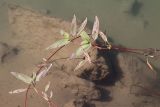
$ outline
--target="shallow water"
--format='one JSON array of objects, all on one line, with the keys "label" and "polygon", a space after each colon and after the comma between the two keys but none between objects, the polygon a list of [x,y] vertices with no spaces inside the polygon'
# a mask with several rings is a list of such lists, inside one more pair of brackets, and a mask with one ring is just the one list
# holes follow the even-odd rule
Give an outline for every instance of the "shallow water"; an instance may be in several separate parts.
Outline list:
[{"label": "shallow water", "polygon": [[[91,25],[92,23],[96,14],[99,17],[100,21],[101,29],[107,31],[108,35],[113,39],[116,44],[120,44],[127,47],[136,48],[159,48],[160,42],[159,43],[160,35],[159,37],[160,32],[159,27],[160,29],[159,18],[160,20],[159,5],[160,1],[158,0],[138,0],[138,3],[136,2],[137,0],[99,0],[101,1],[95,0],[79,0],[81,1],[75,0],[37,0],[0,0],[0,40],[5,41],[10,41],[9,30],[8,32],[9,26],[8,27],[7,5],[10,4],[19,4],[24,6],[33,8],[33,9],[46,13],[50,13],[48,14],[55,17],[59,17],[64,19],[71,20],[74,13],[81,20],[82,20],[86,17],[88,17]],[[157,66],[160,66],[157,62],[156,63]]]},{"label": "shallow water", "polygon": [[[155,48],[159,48],[160,44],[159,40],[160,38],[159,33],[160,35],[160,24],[158,23],[160,18],[160,12],[159,14],[160,5],[159,7],[160,0],[139,0],[139,2],[138,3],[133,0],[0,0],[0,41],[6,42],[8,43],[13,40],[10,37],[10,31],[8,22],[7,9],[7,5],[11,3],[15,4],[19,4],[26,7],[29,7],[42,12],[47,13],[51,16],[55,17],[59,17],[70,21],[74,13],[81,20],[83,20],[87,16],[91,24],[92,24],[95,14],[99,17],[102,30],[106,30],[109,35],[114,41],[116,44],[120,44],[126,46],[126,47],[139,48],[149,48],[147,47]],[[157,67],[160,67],[159,60],[155,63]],[[13,70],[19,70],[18,66]],[[12,69],[13,68],[7,68],[8,71]],[[25,63],[25,61],[23,62],[19,62],[19,64],[24,63]],[[8,88],[13,89],[12,85]],[[16,66],[16,64],[11,66],[11,67]],[[5,74],[4,71],[1,75]],[[31,66],[31,63],[30,65],[27,66]]]},{"label": "shallow water", "polygon": [[[99,0],[101,1],[95,0],[80,0],[82,1],[74,0],[37,0],[1,0],[0,3],[0,33],[1,35],[5,33],[8,26],[7,25],[7,10],[6,8],[8,3],[18,4],[33,8],[37,10],[39,10],[43,12],[47,12],[48,11],[51,16],[61,17],[62,18],[70,20],[75,13],[79,19],[80,17],[80,20],[85,19],[83,18],[88,17],[91,22],[93,21],[95,15],[99,16],[100,20],[101,27],[104,31],[105,29],[114,41],[116,43],[121,44],[125,46],[130,47],[145,48],[150,47],[159,48],[160,43],[159,40],[159,36],[160,32],[159,28],[160,26],[159,24],[160,14],[158,11],[160,7],[159,6],[160,1],[158,0],[140,0],[138,1],[142,4],[138,8],[138,5],[133,7],[133,9],[137,9],[135,14],[130,13],[133,5],[134,5],[135,0]],[[2,35],[1,38],[3,38]]]}]

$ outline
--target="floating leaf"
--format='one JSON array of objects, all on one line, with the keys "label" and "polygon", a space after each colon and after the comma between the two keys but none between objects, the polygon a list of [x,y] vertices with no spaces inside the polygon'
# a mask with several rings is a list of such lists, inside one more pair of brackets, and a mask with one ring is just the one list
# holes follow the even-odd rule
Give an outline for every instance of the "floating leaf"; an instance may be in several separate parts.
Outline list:
[{"label": "floating leaf", "polygon": [[45,77],[52,66],[52,65],[51,63],[48,67],[44,67],[46,68],[42,70],[36,77],[36,81],[38,81],[42,78]]},{"label": "floating leaf", "polygon": [[12,72],[10,73],[18,79],[26,83],[30,84],[33,80],[34,79],[24,74],[16,72]]},{"label": "floating leaf", "polygon": [[45,87],[45,92],[47,92],[50,86],[50,80],[47,85]]},{"label": "floating leaf", "polygon": [[24,89],[20,89],[14,90],[9,92],[9,94],[15,94],[23,92],[27,90],[26,88]]},{"label": "floating leaf", "polygon": [[87,18],[85,18],[85,19],[82,23],[79,29],[78,30],[77,36],[78,35],[83,31],[87,24]]},{"label": "floating leaf", "polygon": [[99,29],[99,20],[97,16],[95,16],[95,19],[92,31],[92,37],[95,41],[98,37]]},{"label": "floating leaf", "polygon": [[61,46],[66,45],[70,42],[68,39],[62,39],[58,41],[57,41],[45,49],[48,49],[46,50],[51,49],[61,47]]},{"label": "floating leaf", "polygon": [[74,70],[75,71],[81,68],[87,61],[88,60],[83,60],[79,62],[79,63]]},{"label": "floating leaf", "polygon": [[85,44],[81,46],[77,49],[76,54],[76,56],[79,56],[83,54],[83,51],[87,51],[91,46],[91,44]]},{"label": "floating leaf", "polygon": [[84,31],[83,30],[80,34],[80,35],[83,41],[84,40],[85,40],[89,42],[90,40],[90,38],[88,34]]},{"label": "floating leaf", "polygon": [[74,36],[76,35],[77,31],[77,27],[76,16],[74,15],[72,20],[71,27],[71,35]]}]

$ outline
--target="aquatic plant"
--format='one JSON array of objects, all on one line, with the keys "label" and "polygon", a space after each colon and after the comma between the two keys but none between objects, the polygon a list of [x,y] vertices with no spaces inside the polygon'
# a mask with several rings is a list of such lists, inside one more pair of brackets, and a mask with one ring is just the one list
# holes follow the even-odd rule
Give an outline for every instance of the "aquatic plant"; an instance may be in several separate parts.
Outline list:
[{"label": "aquatic plant", "polygon": [[[87,20],[87,18],[83,21],[79,28],[77,24],[77,19],[75,15],[74,16],[71,23],[71,28],[70,32],[67,32],[63,30],[60,31],[61,36],[62,34],[62,39],[59,40],[47,47],[46,50],[52,49],[56,49],[55,50],[49,57],[45,58],[43,58],[43,63],[38,66],[38,70],[35,72],[33,72],[31,76],[16,72],[11,72],[11,74],[28,85],[28,87],[11,91],[8,93],[13,94],[22,92],[26,92],[25,97],[25,107],[27,107],[27,103],[28,95],[29,90],[32,89],[41,97],[47,102],[49,107],[57,107],[57,103],[53,102],[52,97],[54,96],[52,91],[48,92],[51,83],[49,81],[44,88],[44,91],[41,91],[36,88],[36,84],[43,78],[47,76],[47,74],[51,68],[53,63],[52,62],[56,59],[55,55],[65,47],[69,44],[73,42],[77,39],[81,39],[81,41],[76,45],[80,46],[75,50],[76,51],[66,58],[64,59],[81,59],[81,60],[78,65],[74,68],[75,71],[79,69],[84,65],[88,63],[91,63],[96,65],[96,61],[92,60],[91,55],[93,49],[96,49],[110,51],[112,50],[120,52],[129,52],[138,54],[143,55],[146,59],[146,65],[155,73],[154,69],[150,63],[149,59],[152,58],[156,58],[160,55],[157,54],[160,50],[151,48],[145,49],[138,49],[126,48],[118,46],[115,45],[108,40],[108,36],[99,29],[100,25],[99,20],[97,16],[95,16],[95,20],[94,22],[92,31],[88,33],[86,30]],[[97,42],[98,38],[102,40],[101,44]]]}]

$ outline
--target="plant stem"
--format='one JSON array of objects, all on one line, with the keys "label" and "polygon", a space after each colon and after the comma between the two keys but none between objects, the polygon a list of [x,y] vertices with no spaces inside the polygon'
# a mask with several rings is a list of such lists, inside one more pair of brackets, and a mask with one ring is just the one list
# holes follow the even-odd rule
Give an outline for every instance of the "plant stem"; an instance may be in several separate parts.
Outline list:
[{"label": "plant stem", "polygon": [[[67,45],[64,45],[60,47],[47,58],[46,57],[46,62],[49,62],[50,59],[63,48]],[[29,84],[25,95],[25,107],[27,107],[27,102],[29,90],[32,84]],[[42,66],[37,70],[36,75],[38,75],[40,73],[44,66]],[[72,42],[77,39],[81,37],[79,36],[76,37],[70,40],[70,42]]]}]

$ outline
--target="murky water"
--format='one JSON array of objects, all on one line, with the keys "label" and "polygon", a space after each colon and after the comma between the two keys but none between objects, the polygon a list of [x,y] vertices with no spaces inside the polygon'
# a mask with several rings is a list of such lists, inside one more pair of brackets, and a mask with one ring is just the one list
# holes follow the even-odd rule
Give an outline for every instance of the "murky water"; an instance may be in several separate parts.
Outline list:
[{"label": "murky water", "polygon": [[[0,40],[5,41],[10,41],[8,20],[7,11],[7,5],[10,4],[19,4],[28,7],[30,7],[36,10],[41,11],[55,17],[59,17],[70,21],[74,13],[81,20],[82,20],[86,17],[88,17],[89,21],[92,23],[96,14],[100,19],[100,23],[102,30],[106,30],[109,35],[114,41],[116,44],[120,44],[126,46],[126,47],[139,48],[148,48],[150,47],[155,48],[159,48],[160,44],[159,40],[160,38],[159,33],[160,35],[160,29],[159,31],[160,26],[159,22],[160,16],[159,9],[160,9],[159,5],[160,1],[158,0],[0,0]],[[158,66],[160,66],[157,62],[156,64]]]},{"label": "murky water", "polygon": [[158,48],[160,44],[159,39],[160,29],[159,31],[160,26],[159,24],[160,14],[158,11],[160,7],[159,6],[160,1],[158,0],[138,0],[138,1],[137,5],[135,0],[78,0],[45,0],[1,0],[0,3],[0,29],[1,39],[3,39],[2,34],[6,33],[7,25],[7,8],[6,10],[7,4],[11,3],[23,5],[29,7],[45,12],[49,12],[51,16],[61,17],[62,18],[70,20],[72,18],[73,14],[76,14],[81,20],[85,18],[86,17],[88,17],[91,22],[93,21],[95,15],[99,16],[101,24],[101,29],[106,30],[113,40],[117,43],[124,45],[124,46],[142,48],[153,47]]},{"label": "murky water", "polygon": [[[111,37],[115,44],[120,44],[127,47],[136,48],[160,48],[160,29],[159,31],[160,26],[159,22],[160,16],[160,11],[159,13],[160,5],[160,0],[0,0],[0,41],[8,43],[12,41],[9,23],[8,22],[8,14],[7,10],[8,4],[18,4],[27,7],[46,13],[51,16],[61,18],[67,20],[71,20],[74,13],[81,21],[87,16],[91,25],[94,19],[94,16],[98,16],[100,20],[101,29],[106,31],[110,37]],[[19,60],[19,62],[13,64],[7,65],[4,70],[0,68],[0,74],[2,70],[1,76],[5,75],[7,78],[0,78],[0,85],[3,86],[2,89],[3,93],[7,93],[11,89],[13,88],[12,80],[10,79],[11,75],[2,71],[8,71],[15,70],[19,71],[33,64],[24,65],[26,61],[24,60]],[[159,60],[155,61],[155,66],[160,68]],[[9,84],[6,79],[10,80],[11,85],[7,85],[6,89],[5,84]],[[21,58],[28,59],[31,57],[26,55]],[[17,64],[25,66],[20,68],[19,68]],[[13,97],[7,94],[8,98]],[[14,65],[15,67],[13,70]],[[7,99],[6,104],[7,106]],[[15,78],[14,79],[16,82]],[[13,87],[16,88],[18,87]]]}]

